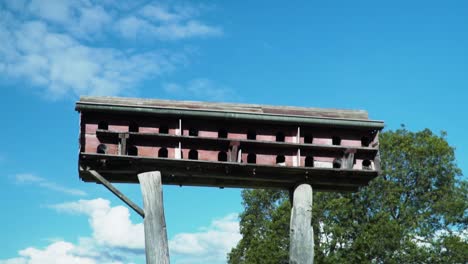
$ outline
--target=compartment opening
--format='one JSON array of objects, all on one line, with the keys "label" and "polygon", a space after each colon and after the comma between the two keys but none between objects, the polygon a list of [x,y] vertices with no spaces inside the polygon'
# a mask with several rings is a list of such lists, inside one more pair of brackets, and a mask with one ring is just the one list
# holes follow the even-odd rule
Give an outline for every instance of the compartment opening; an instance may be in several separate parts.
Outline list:
[{"label": "compartment opening", "polygon": [[98,129],[101,130],[108,130],[108,123],[104,121],[100,121],[98,124]]},{"label": "compartment opening", "polygon": [[312,144],[313,142],[313,136],[311,135],[305,135],[304,138],[304,143],[307,144]]},{"label": "compartment opening", "polygon": [[198,130],[195,128],[190,128],[189,131],[189,136],[198,136]]},{"label": "compartment opening", "polygon": [[107,154],[107,145],[103,144],[99,144],[96,151],[99,154]]},{"label": "compartment opening", "polygon": [[365,136],[364,135],[361,139],[361,145],[364,147],[369,147],[370,143],[370,141],[369,137]]},{"label": "compartment opening", "polygon": [[161,158],[168,158],[168,152],[167,148],[160,148],[158,152],[158,157]]},{"label": "compartment opening", "polygon": [[130,122],[129,128],[129,132],[139,132],[139,127],[137,123],[133,122],[131,124]]},{"label": "compartment opening", "polygon": [[135,146],[129,146],[127,151],[127,155],[132,156],[137,156],[138,154],[138,148]]},{"label": "compartment opening", "polygon": [[362,164],[363,169],[368,170],[372,169],[371,168],[371,161],[369,160],[364,160],[363,159]]},{"label": "compartment opening", "polygon": [[220,151],[218,154],[218,161],[226,162],[227,160],[227,153],[223,151]]},{"label": "compartment opening", "polygon": [[218,138],[226,138],[228,137],[228,133],[227,129],[222,128],[218,130]]},{"label": "compartment opening", "polygon": [[191,160],[198,160],[198,151],[193,149],[189,151],[188,159],[189,158]]},{"label": "compartment opening", "polygon": [[305,165],[303,166],[308,167],[314,167],[314,160],[312,156],[307,156],[305,159]]},{"label": "compartment opening", "polygon": [[256,132],[253,130],[248,130],[247,135],[247,139],[250,140],[256,140]]},{"label": "compartment opening", "polygon": [[169,129],[167,125],[161,125],[159,128],[159,133],[162,134],[167,134],[169,133]]},{"label": "compartment opening", "polygon": [[247,155],[247,163],[254,164],[256,163],[256,154],[252,153],[251,153]]},{"label": "compartment opening", "polygon": [[341,145],[341,138],[337,136],[333,136],[332,139],[332,144],[335,145]]},{"label": "compartment opening", "polygon": [[285,163],[286,160],[284,155],[277,155],[276,159],[276,163],[278,164],[283,163]]},{"label": "compartment opening", "polygon": [[341,168],[342,164],[341,159],[335,159],[333,162],[333,168]]},{"label": "compartment opening", "polygon": [[276,141],[279,142],[284,142],[285,140],[285,136],[283,132],[277,132],[276,135]]}]

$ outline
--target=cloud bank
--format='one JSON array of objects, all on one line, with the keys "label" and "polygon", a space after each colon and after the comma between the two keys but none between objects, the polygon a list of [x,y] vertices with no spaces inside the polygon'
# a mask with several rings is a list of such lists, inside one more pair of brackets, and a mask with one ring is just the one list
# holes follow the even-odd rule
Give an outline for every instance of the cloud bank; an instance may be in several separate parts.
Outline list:
[{"label": "cloud bank", "polygon": [[105,1],[99,4],[88,1],[56,0],[8,0],[0,4],[0,76],[28,82],[45,96],[51,98],[59,98],[84,94],[91,95],[119,95],[132,94],[140,83],[146,80],[152,80],[160,76],[171,72],[187,63],[188,55],[184,49],[162,49],[158,43],[180,41],[195,38],[218,36],[223,33],[220,27],[210,25],[198,19],[204,8],[188,4],[165,4],[142,1],[123,2]]},{"label": "cloud bank", "polygon": [[38,186],[42,188],[48,189],[54,191],[70,195],[79,196],[85,196],[88,194],[87,193],[81,190],[72,188],[69,188],[56,183],[41,177],[37,176],[33,174],[25,173],[21,174],[19,174],[15,175],[15,179],[16,183],[21,184],[30,184]]},{"label": "cloud bank", "polygon": [[[111,206],[109,200],[99,198],[91,200],[81,200],[53,205],[49,207],[60,213],[83,215],[87,217],[92,231],[91,235],[78,238],[78,242],[74,243],[61,240],[56,240],[44,248],[29,247],[18,252],[18,256],[10,259],[0,260],[0,264],[61,264],[65,263],[86,264],[95,264],[102,263],[107,264],[144,263],[144,232],[142,223],[133,223],[130,219],[130,212],[125,206]],[[226,254],[240,240],[239,227],[236,214],[230,214],[224,217],[213,220],[209,226],[199,228],[196,232],[188,232],[177,234],[168,241],[171,255],[171,263],[181,264],[188,263],[203,263],[218,264],[226,262]]]}]

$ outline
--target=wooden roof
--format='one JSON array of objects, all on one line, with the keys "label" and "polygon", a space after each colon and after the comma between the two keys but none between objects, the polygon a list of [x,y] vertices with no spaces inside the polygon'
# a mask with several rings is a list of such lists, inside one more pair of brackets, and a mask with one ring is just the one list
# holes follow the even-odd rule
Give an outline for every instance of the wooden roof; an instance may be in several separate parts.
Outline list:
[{"label": "wooden roof", "polygon": [[135,112],[142,114],[147,113],[184,116],[193,116],[220,119],[240,119],[269,122],[296,123],[309,123],[325,125],[348,126],[354,126],[381,129],[384,125],[382,121],[369,120],[367,111],[361,110],[354,110],[332,109],[314,108],[249,104],[217,103],[210,102],[180,101],[152,99],[110,97],[81,97],[77,104],[76,109],[79,111],[115,111],[128,113]]}]

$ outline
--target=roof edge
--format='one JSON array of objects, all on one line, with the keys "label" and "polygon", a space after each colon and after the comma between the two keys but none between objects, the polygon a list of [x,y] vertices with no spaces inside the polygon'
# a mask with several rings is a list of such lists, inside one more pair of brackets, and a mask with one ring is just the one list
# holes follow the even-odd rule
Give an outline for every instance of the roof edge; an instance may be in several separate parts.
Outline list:
[{"label": "roof edge", "polygon": [[171,107],[137,106],[132,105],[108,104],[85,102],[78,101],[76,105],[76,110],[80,112],[91,111],[99,111],[123,113],[157,114],[196,117],[202,117],[216,119],[234,120],[255,121],[279,123],[287,123],[304,124],[328,126],[363,128],[376,129],[380,130],[385,126],[383,121],[363,119],[335,118],[294,115],[275,114],[252,112],[245,112],[197,109],[187,109]]},{"label": "roof edge", "polygon": [[195,109],[203,111],[217,111],[243,113],[274,114],[296,116],[321,117],[344,119],[369,120],[368,113],[364,110],[358,110],[323,108],[302,107],[290,106],[282,106],[251,104],[223,103],[192,101],[160,100],[162,99],[133,98],[115,97],[102,97],[84,96],[76,103],[83,103],[101,105],[110,105],[129,106],[155,108],[186,109]]}]

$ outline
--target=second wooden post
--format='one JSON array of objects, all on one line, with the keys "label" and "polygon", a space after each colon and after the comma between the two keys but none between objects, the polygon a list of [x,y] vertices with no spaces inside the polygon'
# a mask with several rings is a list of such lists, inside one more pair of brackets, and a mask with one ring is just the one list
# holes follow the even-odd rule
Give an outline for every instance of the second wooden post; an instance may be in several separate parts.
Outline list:
[{"label": "second wooden post", "polygon": [[143,199],[145,217],[144,220],[145,245],[146,259],[146,264],[169,264],[169,255],[167,234],[163,204],[163,199],[161,175],[159,171],[152,171],[154,172],[149,172],[138,174],[138,178],[140,183]]},{"label": "second wooden post", "polygon": [[314,252],[314,246],[312,222],[312,187],[308,184],[301,184],[295,188],[292,197],[292,207],[290,225],[290,264],[313,264]]}]

